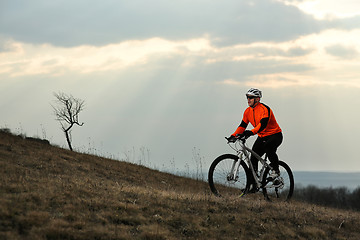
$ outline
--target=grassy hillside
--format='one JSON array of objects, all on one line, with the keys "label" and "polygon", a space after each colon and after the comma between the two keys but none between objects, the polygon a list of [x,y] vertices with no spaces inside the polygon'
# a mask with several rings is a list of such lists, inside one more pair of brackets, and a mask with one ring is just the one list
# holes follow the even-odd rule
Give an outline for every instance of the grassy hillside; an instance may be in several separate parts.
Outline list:
[{"label": "grassy hillside", "polygon": [[360,239],[360,213],[322,207],[296,202],[278,204],[266,202],[260,194],[249,195],[243,198],[226,199],[213,196],[209,191],[207,183],[171,175],[128,163],[72,152],[32,139],[26,139],[0,131],[0,239],[268,239]]}]

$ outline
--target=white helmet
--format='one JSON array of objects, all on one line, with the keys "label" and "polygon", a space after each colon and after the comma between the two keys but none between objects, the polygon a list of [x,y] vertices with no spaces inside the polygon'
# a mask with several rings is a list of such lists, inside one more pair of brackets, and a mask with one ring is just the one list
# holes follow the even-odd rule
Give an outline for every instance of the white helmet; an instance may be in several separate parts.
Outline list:
[{"label": "white helmet", "polygon": [[252,96],[261,98],[262,97],[262,93],[259,89],[251,88],[251,90],[250,88],[246,94],[246,96]]}]

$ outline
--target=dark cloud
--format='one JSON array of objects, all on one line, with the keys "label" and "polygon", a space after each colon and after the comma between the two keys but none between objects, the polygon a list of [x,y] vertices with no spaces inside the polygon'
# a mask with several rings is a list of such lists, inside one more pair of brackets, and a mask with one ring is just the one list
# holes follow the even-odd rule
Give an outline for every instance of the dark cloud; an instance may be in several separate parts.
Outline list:
[{"label": "dark cloud", "polygon": [[289,56],[294,56],[292,57],[300,56],[304,56],[309,54],[315,50],[311,48],[309,49],[304,48],[300,47],[295,47],[293,48],[292,48],[288,50],[286,55]]},{"label": "dark cloud", "polygon": [[359,52],[354,47],[350,47],[342,45],[336,44],[338,45],[333,45],[328,47],[325,49],[327,53],[333,56],[346,59],[351,59],[355,58],[359,56]]},{"label": "dark cloud", "polygon": [[275,1],[265,0],[244,1],[228,0],[214,2],[202,0],[164,1],[160,0],[148,1],[141,0],[123,1],[108,0],[100,1],[79,0],[75,1],[13,0],[0,3],[0,32],[6,36],[21,41],[35,43],[48,43],[61,46],[72,46],[88,44],[95,45],[101,45],[131,39],[142,39],[154,37],[161,37],[169,39],[183,39],[199,37],[206,35],[210,36],[216,44],[222,46],[240,43],[247,43],[255,41],[285,41],[299,36],[317,32],[325,28],[328,22],[319,21],[292,6],[288,6]]},{"label": "dark cloud", "polygon": [[285,50],[284,49],[272,46],[258,46],[254,47],[248,46],[250,47],[243,48],[239,50],[234,49],[236,50],[231,49],[231,55],[237,55],[235,54],[246,55],[255,55],[259,57],[275,57],[273,56],[279,57],[277,56],[286,57],[291,57],[304,56],[309,54],[315,50],[312,48],[295,47]]},{"label": "dark cloud", "polygon": [[355,17],[350,17],[339,20],[332,21],[328,23],[328,28],[344,29],[347,30],[359,29],[360,23],[360,16],[353,16]]}]

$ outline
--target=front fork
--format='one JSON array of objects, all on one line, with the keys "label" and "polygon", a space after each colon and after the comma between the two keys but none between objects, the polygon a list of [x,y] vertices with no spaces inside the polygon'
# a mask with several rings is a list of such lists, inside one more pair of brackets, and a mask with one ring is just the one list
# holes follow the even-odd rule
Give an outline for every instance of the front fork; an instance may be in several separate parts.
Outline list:
[{"label": "front fork", "polygon": [[237,161],[233,161],[233,162],[230,173],[227,176],[227,181],[237,181],[239,177],[238,175],[240,164],[241,166],[241,155]]}]

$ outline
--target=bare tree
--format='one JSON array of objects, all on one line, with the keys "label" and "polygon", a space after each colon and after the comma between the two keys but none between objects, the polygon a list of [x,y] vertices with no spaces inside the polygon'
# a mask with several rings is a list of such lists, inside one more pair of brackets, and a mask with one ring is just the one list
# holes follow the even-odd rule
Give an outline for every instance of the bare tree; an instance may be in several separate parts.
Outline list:
[{"label": "bare tree", "polygon": [[74,151],[71,144],[72,140],[71,135],[71,129],[74,125],[83,126],[84,123],[79,123],[79,114],[84,108],[84,100],[79,99],[75,98],[71,95],[69,95],[59,92],[61,93],[54,93],[56,100],[56,106],[52,105],[56,118],[60,123],[63,131],[64,131],[68,145],[71,151]]}]

